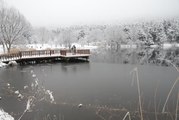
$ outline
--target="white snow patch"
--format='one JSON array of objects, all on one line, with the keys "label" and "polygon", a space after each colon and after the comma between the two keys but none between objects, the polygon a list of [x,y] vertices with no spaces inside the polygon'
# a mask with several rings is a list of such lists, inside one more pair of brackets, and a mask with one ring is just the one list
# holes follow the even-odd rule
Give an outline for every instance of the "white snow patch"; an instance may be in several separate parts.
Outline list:
[{"label": "white snow patch", "polygon": [[18,94],[19,94],[19,91],[18,90],[13,93]]},{"label": "white snow patch", "polygon": [[27,84],[25,87],[24,85],[24,89],[27,89],[28,88]]},{"label": "white snow patch", "polygon": [[26,47],[30,49],[40,50],[53,49],[60,48],[64,48],[64,47],[59,45],[53,44],[27,44]]},{"label": "white snow patch", "polygon": [[0,61],[0,68],[5,67],[8,65]]},{"label": "white snow patch", "polygon": [[87,49],[91,49],[89,50],[97,49],[99,47],[97,46],[92,46],[84,45],[84,47],[82,48]]},{"label": "white snow patch", "polygon": [[23,99],[25,97],[21,94],[19,94],[18,97],[19,98]]},{"label": "white snow patch", "polygon": [[7,84],[8,88],[10,85],[8,82]]},{"label": "white snow patch", "polygon": [[168,49],[172,47],[172,44],[168,43],[165,43],[162,45],[163,49]]},{"label": "white snow patch", "polygon": [[3,49],[3,45],[0,45],[0,53],[4,54],[2,53],[4,53]]},{"label": "white snow patch", "polygon": [[30,97],[27,102],[27,103],[25,111],[30,110],[31,105],[33,101],[32,97],[31,99]]},{"label": "white snow patch", "polygon": [[35,87],[37,87],[39,85],[37,80],[35,80]]},{"label": "white snow patch", "polygon": [[54,98],[51,91],[50,90],[46,90],[46,93],[50,96],[51,102],[52,104],[54,102]]},{"label": "white snow patch", "polygon": [[34,88],[34,84],[32,82],[31,86],[32,90]]},{"label": "white snow patch", "polygon": [[71,46],[75,45],[76,49],[90,49],[91,50],[99,48],[97,47],[99,46],[91,45],[83,45],[76,43],[72,43]]},{"label": "white snow patch", "polygon": [[33,70],[30,71],[32,75],[33,71]]},{"label": "white snow patch", "polygon": [[0,120],[14,120],[14,118],[3,110],[4,109],[0,109]]},{"label": "white snow patch", "polygon": [[152,45],[149,47],[153,48],[157,48],[159,46],[157,45]]},{"label": "white snow patch", "polygon": [[175,47],[179,47],[179,44],[175,44]]},{"label": "white snow patch", "polygon": [[123,49],[132,48],[137,48],[137,45],[133,44],[130,45],[126,44],[122,44],[119,46]]},{"label": "white snow patch", "polygon": [[32,77],[36,77],[35,73],[34,75],[33,73]]},{"label": "white snow patch", "polygon": [[16,66],[17,64],[17,62],[15,61],[9,61],[8,65],[11,66]]},{"label": "white snow patch", "polygon": [[79,104],[78,106],[80,109],[83,105],[84,104]]},{"label": "white snow patch", "polygon": [[80,44],[76,43],[72,43],[71,46],[75,45],[77,49],[78,48],[81,48],[82,46]]}]

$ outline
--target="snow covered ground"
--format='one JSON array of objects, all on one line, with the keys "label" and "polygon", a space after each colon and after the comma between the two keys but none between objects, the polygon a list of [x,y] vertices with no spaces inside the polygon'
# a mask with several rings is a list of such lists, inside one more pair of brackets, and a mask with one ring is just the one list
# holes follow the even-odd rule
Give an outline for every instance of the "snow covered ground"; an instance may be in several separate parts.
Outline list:
[{"label": "snow covered ground", "polygon": [[0,54],[3,53],[3,47],[4,46],[0,45]]},{"label": "snow covered ground", "polygon": [[121,47],[123,49],[134,48],[134,49],[137,48],[137,45],[128,45],[122,44]]},{"label": "snow covered ground", "polygon": [[66,48],[62,45],[63,46],[57,45],[53,44],[55,45],[50,44],[52,45],[48,44],[28,44],[24,46],[26,47],[26,48],[39,50],[50,49],[62,48]]},{"label": "snow covered ground", "polygon": [[[59,48],[57,49],[65,48],[65,46],[63,45],[56,45],[42,44],[44,45],[40,44],[29,44],[25,46],[28,48],[30,48],[38,50],[49,49],[56,49]],[[83,46],[77,43],[72,43],[71,46],[75,45],[77,49],[97,49],[98,47],[97,46],[93,46],[83,45]]]},{"label": "snow covered ground", "polygon": [[173,45],[169,43],[166,43],[162,45],[163,49],[167,49],[172,48]]},{"label": "snow covered ground", "polygon": [[[65,45],[48,44],[47,44],[29,44],[25,45],[26,46],[22,45],[17,47],[15,45],[14,48],[19,48],[23,50],[34,49],[34,50],[38,50],[53,49],[58,49],[65,48]],[[100,46],[94,45],[81,45],[77,43],[71,43],[73,44],[71,46],[75,45],[77,49],[90,49],[91,51],[96,49],[101,46],[99,45]],[[163,49],[168,49],[174,47],[179,47],[179,44],[175,44],[165,43],[162,45],[161,45]],[[137,48],[137,45],[128,45],[122,44],[121,47],[123,49],[133,48]],[[0,54],[4,53],[3,52],[3,48],[1,44],[0,46]],[[154,48],[158,47],[158,45],[151,45],[152,48]]]},{"label": "snow covered ground", "polygon": [[162,46],[163,49],[169,49],[174,47],[179,48],[179,44],[176,44],[164,43]]},{"label": "snow covered ground", "polygon": [[1,108],[0,110],[0,120],[14,120],[14,118],[3,110]]},{"label": "snow covered ground", "polygon": [[[30,49],[39,50],[54,49],[60,49],[67,48],[63,45],[57,45],[53,44],[55,45],[50,44],[52,45],[48,44],[28,44],[24,46],[21,46],[17,47],[23,50],[27,50]],[[71,46],[75,45],[77,49],[90,49],[91,50],[99,48],[97,47],[99,46],[95,46],[89,45],[91,46],[85,45],[83,45],[83,46],[79,44],[75,43],[71,43],[73,44]],[[1,44],[0,46],[0,54],[4,53],[3,52],[3,48]],[[14,48],[17,48],[15,45]]]},{"label": "snow covered ground", "polygon": [[0,61],[0,68],[5,67],[8,65]]}]

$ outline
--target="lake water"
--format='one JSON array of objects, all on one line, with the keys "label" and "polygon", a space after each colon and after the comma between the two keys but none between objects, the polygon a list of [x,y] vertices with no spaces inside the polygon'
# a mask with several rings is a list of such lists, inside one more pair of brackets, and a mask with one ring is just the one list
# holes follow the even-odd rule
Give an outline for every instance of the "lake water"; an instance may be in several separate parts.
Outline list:
[{"label": "lake water", "polygon": [[[92,56],[90,62],[76,63],[60,63],[44,64],[10,67],[4,69],[0,69],[0,95],[2,98],[0,101],[0,107],[17,119],[18,119],[26,108],[27,100],[30,96],[34,96],[36,100],[31,106],[31,110],[25,113],[21,120],[45,120],[49,119],[58,120],[101,120],[99,119],[108,120],[117,120],[122,119],[128,111],[130,112],[133,120],[139,119],[139,102],[136,75],[131,72],[137,67],[139,77],[142,106],[144,118],[151,119],[156,119],[154,112],[161,113],[164,104],[171,87],[179,75],[173,66],[162,66],[160,61],[160,66],[155,64],[149,64],[150,62],[144,62],[142,63],[148,63],[143,65],[139,64],[139,58],[134,51],[127,59],[120,51],[117,56],[111,53],[107,56],[106,54],[98,56]],[[169,119],[175,112],[179,83],[177,83],[174,88],[166,105],[166,112],[170,112],[172,115],[156,115],[160,119]],[[49,90],[53,92],[55,102],[51,103],[49,97],[44,97],[46,93],[39,90]],[[33,81],[38,81],[38,85],[44,89],[31,89]],[[23,99],[17,96],[19,95],[14,92],[18,90],[23,95]],[[82,107],[77,106],[82,103]],[[26,90],[24,86],[28,87]],[[154,63],[159,63],[157,62],[151,62]]]}]

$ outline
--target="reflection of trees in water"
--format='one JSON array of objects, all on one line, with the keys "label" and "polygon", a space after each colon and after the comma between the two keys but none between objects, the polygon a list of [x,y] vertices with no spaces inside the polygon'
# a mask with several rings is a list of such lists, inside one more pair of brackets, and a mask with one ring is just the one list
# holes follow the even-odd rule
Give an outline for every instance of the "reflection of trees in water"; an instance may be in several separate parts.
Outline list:
[{"label": "reflection of trees in water", "polygon": [[61,70],[65,73],[72,71],[74,72],[88,70],[90,69],[90,64],[87,62],[78,62],[80,63],[75,62],[73,63],[62,63],[61,68]]},{"label": "reflection of trees in water", "polygon": [[138,48],[136,49],[121,49],[117,51],[101,49],[98,49],[97,52],[94,52],[93,56],[90,58],[94,61],[109,62],[115,63],[128,64],[126,63],[135,64],[152,64],[164,66],[168,66],[171,64],[164,60],[169,60],[169,61],[177,66],[179,66],[179,49],[166,49],[166,50],[159,48],[154,48]]},{"label": "reflection of trees in water", "polygon": [[158,65],[164,66],[168,66],[171,64],[165,60],[169,60],[169,61],[177,66],[179,66],[179,50],[177,49],[170,49],[166,50],[158,49],[153,49],[151,53],[148,55],[150,55],[147,59],[148,62],[151,63]]}]

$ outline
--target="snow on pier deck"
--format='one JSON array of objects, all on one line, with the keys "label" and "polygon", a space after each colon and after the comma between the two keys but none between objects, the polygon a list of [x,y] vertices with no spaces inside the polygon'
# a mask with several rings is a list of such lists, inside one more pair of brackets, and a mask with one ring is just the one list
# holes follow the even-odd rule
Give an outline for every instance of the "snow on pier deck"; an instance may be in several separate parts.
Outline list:
[{"label": "snow on pier deck", "polygon": [[20,63],[32,61],[37,61],[35,62],[46,60],[51,60],[58,59],[62,60],[79,59],[83,59],[88,60],[90,55],[90,50],[88,49],[78,49],[74,51],[73,49],[73,51],[68,49],[57,49],[53,50],[40,50],[24,51],[20,51],[16,53],[2,54],[0,56],[0,61],[7,63],[10,61],[15,61]]}]

